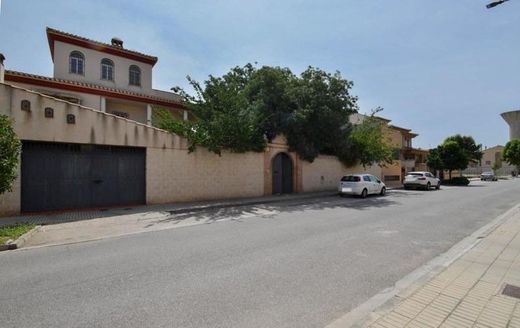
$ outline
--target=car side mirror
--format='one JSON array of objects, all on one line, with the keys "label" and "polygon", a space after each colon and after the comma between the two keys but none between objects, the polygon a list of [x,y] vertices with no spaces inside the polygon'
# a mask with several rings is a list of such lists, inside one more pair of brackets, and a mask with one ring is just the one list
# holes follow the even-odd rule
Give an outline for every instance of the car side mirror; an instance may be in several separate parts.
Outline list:
[{"label": "car side mirror", "polygon": [[380,184],[381,184],[381,181],[378,180],[377,183]]}]

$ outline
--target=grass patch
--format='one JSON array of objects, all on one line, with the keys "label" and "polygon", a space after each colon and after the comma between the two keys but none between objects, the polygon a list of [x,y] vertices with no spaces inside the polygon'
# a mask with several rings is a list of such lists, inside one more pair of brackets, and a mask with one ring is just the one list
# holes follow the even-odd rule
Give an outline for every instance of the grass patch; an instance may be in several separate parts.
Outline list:
[{"label": "grass patch", "polygon": [[33,224],[21,223],[23,224],[9,225],[0,227],[0,244],[4,244],[10,239],[16,240],[19,237],[29,231],[35,227],[35,225]]}]

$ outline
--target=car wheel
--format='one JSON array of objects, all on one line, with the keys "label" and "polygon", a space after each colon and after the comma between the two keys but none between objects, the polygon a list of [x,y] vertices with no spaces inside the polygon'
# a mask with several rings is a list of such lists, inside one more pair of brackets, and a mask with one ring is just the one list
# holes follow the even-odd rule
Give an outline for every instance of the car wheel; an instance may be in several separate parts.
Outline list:
[{"label": "car wheel", "polygon": [[361,194],[361,198],[366,198],[368,196],[368,192],[367,189],[363,189],[362,193]]},{"label": "car wheel", "polygon": [[384,187],[383,186],[380,192],[380,194],[381,196],[385,196],[386,194],[386,188]]},{"label": "car wheel", "polygon": [[439,190],[441,185],[440,182],[436,185],[435,189],[438,190]]},{"label": "car wheel", "polygon": [[426,185],[426,189],[428,192],[431,188],[431,184],[429,181]]}]

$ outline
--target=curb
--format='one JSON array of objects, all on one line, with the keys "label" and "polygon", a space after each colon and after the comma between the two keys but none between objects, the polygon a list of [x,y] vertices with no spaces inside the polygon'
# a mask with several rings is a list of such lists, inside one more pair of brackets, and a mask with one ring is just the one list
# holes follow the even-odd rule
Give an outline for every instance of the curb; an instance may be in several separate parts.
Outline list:
[{"label": "curb", "polygon": [[6,245],[0,245],[0,251],[13,250],[23,247],[28,240],[37,232],[38,232],[42,226],[38,225],[33,228],[13,241],[12,240],[8,241]]}]

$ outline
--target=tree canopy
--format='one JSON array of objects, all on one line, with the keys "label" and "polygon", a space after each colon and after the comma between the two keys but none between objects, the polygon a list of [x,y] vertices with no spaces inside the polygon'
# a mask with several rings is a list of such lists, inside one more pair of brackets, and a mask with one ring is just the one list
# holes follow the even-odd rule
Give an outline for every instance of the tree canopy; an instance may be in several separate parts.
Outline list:
[{"label": "tree canopy", "polygon": [[180,121],[162,116],[156,126],[188,138],[191,151],[198,146],[202,146],[218,154],[225,149],[235,152],[262,151],[268,142],[281,133],[285,135],[291,151],[297,152],[302,159],[312,162],[319,154],[334,155],[347,165],[352,165],[359,161],[364,165],[388,161],[388,150],[381,132],[381,127],[369,120],[358,127],[353,127],[349,120],[350,115],[358,111],[357,98],[349,93],[354,83],[343,78],[339,72],[329,73],[311,66],[299,75],[295,75],[287,68],[265,66],[260,68],[248,64],[242,67],[235,67],[221,77],[210,76],[202,85],[188,77],[189,82],[195,91],[194,97],[183,89],[177,88],[185,103],[197,119],[193,121]]},{"label": "tree canopy", "polygon": [[0,194],[10,191],[13,183],[17,176],[17,168],[19,156],[20,154],[21,144],[16,135],[13,129],[11,120],[6,115],[0,115]]},{"label": "tree canopy", "polygon": [[456,142],[465,154],[469,161],[475,162],[479,162],[482,158],[483,154],[481,150],[483,145],[479,144],[476,144],[475,140],[470,136],[463,136],[459,134],[446,138],[444,142],[452,141]]},{"label": "tree canopy", "polygon": [[520,139],[514,139],[507,143],[503,151],[503,159],[509,163],[510,165],[514,165],[518,167],[520,167]]},{"label": "tree canopy", "polygon": [[434,149],[430,150],[426,162],[429,167],[434,170],[448,170],[451,178],[451,171],[456,170],[462,170],[466,169],[470,161],[478,162],[482,158],[481,145],[477,145],[471,136],[454,135],[445,139],[443,143]]}]

